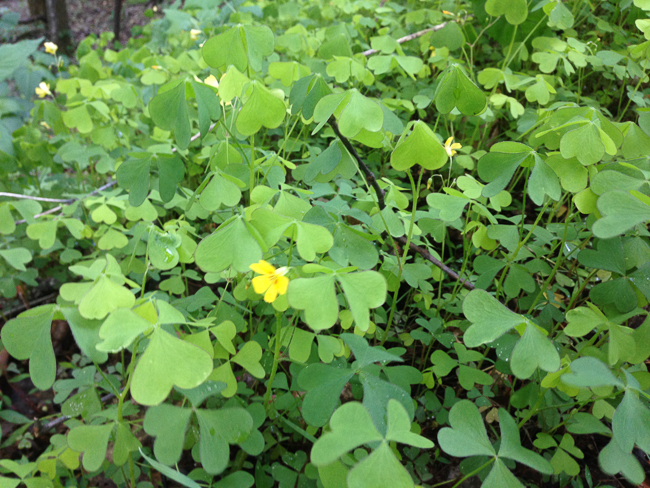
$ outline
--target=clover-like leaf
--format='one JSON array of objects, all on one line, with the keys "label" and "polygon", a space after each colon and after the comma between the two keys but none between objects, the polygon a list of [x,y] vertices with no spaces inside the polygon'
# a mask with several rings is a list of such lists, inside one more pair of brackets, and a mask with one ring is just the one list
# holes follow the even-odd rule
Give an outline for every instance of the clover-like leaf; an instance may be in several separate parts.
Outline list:
[{"label": "clover-like leaf", "polygon": [[154,325],[131,310],[126,308],[118,308],[109,314],[108,318],[104,322],[99,330],[99,336],[103,341],[95,346],[98,351],[115,353],[127,347],[141,334],[151,329]]},{"label": "clover-like leaf", "polygon": [[636,457],[632,454],[624,450],[620,447],[616,438],[614,437],[605,448],[600,451],[598,458],[601,469],[606,473],[611,475],[615,475],[619,473],[626,477],[628,481],[634,485],[638,485],[644,482],[645,475],[643,469]]},{"label": "clover-like leaf", "polygon": [[25,264],[32,260],[32,256],[30,252],[24,248],[21,247],[17,248],[3,250],[0,250],[0,256],[10,265],[16,269],[20,271],[26,271]]},{"label": "clover-like leaf", "polygon": [[557,371],[560,367],[560,357],[558,351],[549,339],[533,323],[528,322],[522,338],[518,341],[513,350],[511,358],[511,368],[516,377],[522,379],[527,379],[539,368],[548,372],[552,372]]},{"label": "clover-like leaf", "polygon": [[196,264],[205,272],[219,273],[232,265],[238,272],[248,272],[250,265],[262,259],[262,250],[259,244],[251,234],[241,218],[237,218],[223,224],[212,234],[200,242],[195,252]]},{"label": "clover-like leaf", "polygon": [[68,436],[68,445],[75,451],[84,453],[83,458],[83,468],[91,472],[99,469],[106,457],[109,439],[114,427],[114,423],[100,425],[83,425],[76,427],[69,432]]},{"label": "clover-like leaf", "polygon": [[465,316],[472,324],[465,333],[464,338],[465,344],[469,347],[476,347],[482,344],[493,341],[518,325],[526,322],[526,318],[511,311],[484,290],[473,290],[468,294],[463,302],[463,312]]},{"label": "clover-like leaf", "polygon": [[237,116],[236,127],[241,134],[247,136],[252,135],[259,131],[263,126],[269,129],[273,129],[279,126],[284,119],[286,108],[284,102],[273,95],[264,85],[257,81],[252,81],[252,93]]},{"label": "clover-like leaf", "polygon": [[483,91],[472,82],[458,65],[452,65],[440,75],[434,96],[435,100],[436,108],[440,113],[445,114],[451,112],[455,108],[465,115],[471,116],[480,114],[487,108],[487,99]]},{"label": "clover-like leaf", "polygon": [[203,47],[203,56],[207,64],[215,68],[220,68],[233,64],[239,71],[244,72],[249,65],[255,71],[261,70],[263,58],[273,53],[274,49],[274,38],[273,33],[269,27],[249,24],[241,24],[207,40]]},{"label": "clover-like leaf", "polygon": [[185,432],[193,410],[168,404],[161,404],[146,410],[143,426],[145,431],[150,435],[155,437],[154,446],[154,453],[158,461],[166,465],[172,465],[178,462],[180,459],[185,436]]},{"label": "clover-like leaf", "polygon": [[274,211],[263,208],[259,208],[253,212],[251,222],[257,229],[260,233],[268,247],[275,245],[282,236],[289,234],[296,243],[299,254],[305,261],[313,261],[316,257],[316,253],[325,253],[333,246],[333,239],[331,234],[325,227],[296,220],[282,215]]},{"label": "clover-like leaf", "polygon": [[438,442],[441,448],[447,453],[453,456],[460,457],[475,456],[480,455],[493,456],[497,454],[488,438],[483,421],[479,411],[475,404],[468,400],[461,400],[452,407],[449,413],[449,422],[451,427],[442,428],[438,433]]},{"label": "clover-like leaf", "polygon": [[168,395],[173,386],[189,389],[198,386],[212,373],[213,363],[212,358],[202,349],[188,342],[183,341],[157,327],[151,335],[149,344],[136,366],[133,376],[131,389],[133,397],[138,403],[145,405],[156,405],[162,402]]},{"label": "clover-like leaf", "polygon": [[505,15],[507,22],[513,25],[518,25],[524,22],[528,15],[528,10],[526,0],[487,0],[485,4],[485,11],[490,15],[494,17]]},{"label": "clover-like leaf", "polygon": [[186,99],[186,88],[184,80],[179,80],[163,86],[149,104],[149,112],[155,124],[162,129],[174,131],[175,140],[180,149],[185,149],[189,146],[191,130]]},{"label": "clover-like leaf", "polygon": [[434,170],[444,166],[448,159],[446,152],[438,139],[424,121],[418,121],[413,124],[411,132],[405,136],[403,135],[394,151],[391,155],[390,163],[393,168],[400,171],[405,170],[416,164],[417,164],[428,170]]},{"label": "clover-like leaf", "polygon": [[625,192],[616,190],[607,192],[598,198],[597,207],[603,217],[596,221],[593,226],[594,235],[600,238],[605,239],[620,235],[636,225],[645,223],[650,221],[650,204],[642,198],[638,197],[639,193],[634,191],[630,192]]},{"label": "clover-like leaf", "polygon": [[554,470],[550,463],[540,455],[528,449],[524,448],[521,444],[519,432],[516,422],[504,408],[499,408],[499,421],[501,433],[501,445],[498,453],[499,457],[505,457],[517,461],[545,474],[552,474]]},{"label": "clover-like leaf", "polygon": [[228,444],[236,444],[245,441],[250,435],[253,429],[253,419],[249,412],[242,408],[223,408],[216,410],[205,410],[197,409],[196,413],[199,424],[200,432],[199,451],[203,468],[210,474],[219,474],[226,468],[230,457],[230,449]]},{"label": "clover-like leaf", "polygon": [[43,391],[50,388],[54,382],[56,373],[56,361],[53,349],[50,329],[56,307],[52,305],[42,305],[21,313],[18,317],[7,322],[1,330],[2,342],[8,353],[20,360],[30,359],[29,370],[31,379],[35,386]]},{"label": "clover-like leaf", "polygon": [[[305,310],[306,323],[314,330],[321,330],[333,326],[338,316],[338,307],[334,285],[335,280],[339,281],[349,302],[350,310],[358,327],[362,330],[368,330],[369,324],[369,309],[378,307],[384,304],[387,286],[384,277],[375,271],[366,271],[357,273],[326,274],[312,278],[299,278],[290,282],[288,290],[288,299],[291,306],[299,310]],[[317,301],[313,298],[317,296]]]},{"label": "clover-like leaf", "polygon": [[650,452],[650,411],[646,405],[636,396],[636,393],[628,389],[626,391],[622,401],[618,406],[612,419],[612,429],[614,437],[617,441],[619,447],[626,453],[631,453],[635,443],[640,448],[646,452]]}]

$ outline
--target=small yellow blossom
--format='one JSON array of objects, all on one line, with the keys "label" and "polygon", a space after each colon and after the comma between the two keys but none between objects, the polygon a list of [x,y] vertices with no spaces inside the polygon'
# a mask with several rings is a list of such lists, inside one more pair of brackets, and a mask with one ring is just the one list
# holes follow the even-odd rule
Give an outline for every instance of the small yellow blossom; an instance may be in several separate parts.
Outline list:
[{"label": "small yellow blossom", "polygon": [[44,44],[45,52],[50,54],[55,55],[57,50],[58,50],[58,46],[55,43],[51,42],[45,42]]},{"label": "small yellow blossom", "polygon": [[453,15],[451,16],[455,15],[451,12],[446,10],[442,10],[442,13],[446,15]]},{"label": "small yellow blossom", "polygon": [[280,295],[286,294],[290,280],[285,275],[288,270],[285,266],[277,269],[272,265],[262,259],[257,263],[250,265],[250,269],[261,275],[253,278],[252,282],[255,292],[259,294],[264,294],[264,301],[271,304]]},{"label": "small yellow blossom", "polygon": [[204,83],[215,88],[218,88],[219,86],[219,82],[214,75],[209,75],[208,77],[204,79],[203,83]]},{"label": "small yellow blossom", "polygon": [[197,40],[202,31],[198,29],[191,29],[190,32],[190,36],[191,40]]},{"label": "small yellow blossom", "polygon": [[445,150],[447,153],[449,157],[455,156],[454,155],[458,152],[455,150],[463,148],[461,147],[463,146],[459,143],[454,143],[452,144],[454,138],[453,137],[449,137],[446,141],[444,145]]},{"label": "small yellow blossom", "polygon": [[38,96],[40,98],[44,98],[49,95],[50,96],[52,96],[52,92],[50,90],[50,85],[44,82],[41,82],[37,88],[35,88],[35,92]]},{"label": "small yellow blossom", "polygon": [[154,11],[152,12],[158,12],[158,8],[157,6],[153,6],[152,10]]},{"label": "small yellow blossom", "polygon": [[152,65],[151,68],[155,70],[161,70],[162,68],[161,66],[157,65]]},{"label": "small yellow blossom", "polygon": [[42,126],[46,129],[51,129],[51,128],[47,122],[43,121],[41,121],[40,124]]}]

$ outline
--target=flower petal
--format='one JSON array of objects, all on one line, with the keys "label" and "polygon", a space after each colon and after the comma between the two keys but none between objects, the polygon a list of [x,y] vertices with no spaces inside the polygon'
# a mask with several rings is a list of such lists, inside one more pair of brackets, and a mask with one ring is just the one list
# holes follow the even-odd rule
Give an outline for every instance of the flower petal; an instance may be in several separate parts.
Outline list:
[{"label": "flower petal", "polygon": [[272,278],[267,275],[257,276],[257,277],[253,278],[252,282],[255,292],[259,294],[262,294],[274,284]]},{"label": "flower petal", "polygon": [[280,295],[283,295],[287,293],[288,286],[290,280],[285,276],[279,276],[276,278],[276,282],[274,286],[277,290]]},{"label": "flower petal", "polygon": [[274,266],[263,260],[261,260],[257,263],[252,264],[248,267],[255,272],[261,274],[265,274],[269,275],[274,273],[276,270]]},{"label": "flower petal", "polygon": [[266,292],[264,296],[264,301],[268,303],[272,303],[277,298],[278,294],[278,293],[275,286],[271,286]]},{"label": "flower petal", "polygon": [[444,145],[447,147],[450,147],[453,140],[453,136],[451,137],[450,137],[446,140]]}]

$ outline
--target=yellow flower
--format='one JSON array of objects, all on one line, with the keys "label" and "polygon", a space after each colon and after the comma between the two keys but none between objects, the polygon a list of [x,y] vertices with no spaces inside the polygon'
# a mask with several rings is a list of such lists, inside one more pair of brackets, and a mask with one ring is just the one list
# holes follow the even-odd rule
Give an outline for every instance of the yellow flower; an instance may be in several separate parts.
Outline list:
[{"label": "yellow flower", "polygon": [[203,83],[204,83],[213,87],[217,88],[219,87],[219,83],[215,76],[213,75],[209,75],[208,77],[204,79]]},{"label": "yellow flower", "polygon": [[459,143],[454,143],[452,144],[454,138],[453,137],[449,137],[446,141],[444,145],[445,150],[447,153],[449,157],[451,157],[455,155],[457,151],[455,150],[463,148],[461,147],[463,146]]},{"label": "yellow flower", "polygon": [[444,14],[453,16],[454,14],[452,12],[445,10],[443,10],[442,13]]},{"label": "yellow flower", "polygon": [[39,98],[43,98],[47,96],[52,96],[52,92],[50,90],[50,85],[44,82],[41,82],[37,88],[35,88],[35,92],[38,96]]},{"label": "yellow flower", "polygon": [[190,34],[191,41],[192,40],[197,40],[199,35],[203,32],[202,31],[197,29],[191,29]]},{"label": "yellow flower", "polygon": [[58,46],[55,43],[51,42],[45,42],[44,44],[45,52],[50,54],[55,55],[57,50],[58,50]]},{"label": "yellow flower", "polygon": [[157,65],[152,65],[151,68],[155,70],[161,70],[162,68],[161,66]]},{"label": "yellow flower", "polygon": [[288,270],[285,266],[277,269],[272,265],[262,259],[257,263],[250,265],[250,269],[261,275],[253,278],[252,282],[255,292],[259,294],[264,294],[264,302],[271,303],[276,300],[277,296],[286,294],[290,280],[285,275]]},{"label": "yellow flower", "polygon": [[43,121],[42,122],[41,120],[40,125],[47,129],[50,129],[51,128],[47,122]]}]

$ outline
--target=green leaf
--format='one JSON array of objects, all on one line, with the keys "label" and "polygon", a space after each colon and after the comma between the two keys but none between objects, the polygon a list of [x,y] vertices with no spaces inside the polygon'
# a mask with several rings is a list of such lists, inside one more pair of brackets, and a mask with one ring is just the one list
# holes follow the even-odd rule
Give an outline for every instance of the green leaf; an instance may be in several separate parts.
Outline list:
[{"label": "green leaf", "polygon": [[462,457],[482,455],[495,456],[496,452],[488,439],[483,420],[479,411],[475,404],[468,400],[461,400],[452,407],[449,413],[449,422],[451,426],[442,428],[438,433],[438,442],[440,446],[447,454],[457,457]]},{"label": "green leaf", "polygon": [[393,168],[399,171],[404,171],[417,164],[428,170],[433,170],[438,169],[445,165],[448,160],[447,153],[433,132],[424,121],[418,121],[413,124],[413,130],[405,138],[403,135],[394,151],[392,152],[390,161]]},{"label": "green leaf", "polygon": [[350,348],[350,349],[354,354],[357,369],[363,368],[373,363],[386,361],[387,362],[403,362],[403,358],[376,347],[371,347],[365,339],[354,334],[344,333],[339,336]]},{"label": "green leaf", "polygon": [[62,307],[61,311],[66,319],[74,337],[75,341],[83,353],[87,355],[92,360],[100,364],[104,363],[108,357],[108,353],[97,351],[96,345],[101,342],[99,335],[99,330],[103,322],[96,320],[89,320],[81,316],[77,307]]},{"label": "green leaf", "polygon": [[568,131],[562,138],[560,142],[560,149],[562,156],[566,159],[576,157],[580,163],[586,166],[594,164],[600,161],[605,156],[605,146],[601,140],[598,130],[594,124],[587,123],[575,129]]},{"label": "green leaf", "polygon": [[354,373],[348,369],[341,369],[319,363],[315,363],[308,366],[299,373],[298,382],[300,388],[308,391],[303,401],[302,411],[303,417],[309,425],[320,427],[324,426],[330,418],[336,407],[342,390]]},{"label": "green leaf", "polygon": [[382,443],[378,448],[351,469],[347,478],[347,484],[349,488],[373,488],[386,486],[389,479],[391,488],[413,488],[414,484],[410,474],[395,456],[388,444]]},{"label": "green leaf", "polygon": [[242,25],[240,24],[217,36],[209,39],[203,46],[203,57],[208,65],[215,68],[221,68],[228,65],[235,65],[239,71],[244,72],[249,65],[255,71],[261,71],[263,58],[273,53],[274,49],[274,38],[273,33],[269,27],[249,24]]},{"label": "green leaf", "polygon": [[123,188],[129,190],[129,201],[130,205],[136,207],[141,205],[145,200],[149,192],[149,179],[151,158],[145,155],[145,158],[135,159],[129,159],[121,164],[116,173],[116,177],[119,185]]},{"label": "green leaf", "polygon": [[117,430],[113,450],[113,461],[116,466],[122,466],[127,463],[130,454],[139,450],[143,446],[131,431],[129,424],[124,422],[120,422],[116,424],[117,426]]},{"label": "green leaf", "polygon": [[593,357],[583,357],[572,361],[570,365],[571,373],[562,375],[562,381],[570,385],[580,387],[616,386],[621,388],[625,385],[619,379],[615,377],[605,363]]},{"label": "green leaf", "polygon": [[292,280],[289,285],[287,296],[290,305],[298,310],[305,310],[305,320],[312,329],[317,331],[330,328],[335,324],[338,316],[338,306],[334,284],[335,280],[334,276],[330,274],[325,274],[311,278],[300,278]]},{"label": "green leaf", "polygon": [[201,488],[201,486],[188,477],[182,474],[176,470],[162,464],[149,457],[143,453],[140,448],[140,453],[147,462],[154,468],[162,474],[167,477],[188,488]]},{"label": "green leaf", "polygon": [[[186,96],[186,84],[182,79],[163,86],[157,95],[153,98],[149,104],[149,112],[154,123],[163,130],[173,130],[176,143],[180,149],[186,149],[189,145],[191,133],[191,129],[187,107]],[[170,88],[163,92],[166,87]]]},{"label": "green leaf", "polygon": [[213,368],[212,358],[201,348],[177,338],[157,327],[151,336],[149,344],[136,366],[133,376],[131,389],[133,397],[138,403],[151,406],[161,403],[168,395],[173,386],[189,389],[197,386],[207,379]]},{"label": "green leaf", "polygon": [[384,304],[387,291],[387,284],[385,278],[379,273],[375,271],[365,271],[356,273],[338,274],[337,278],[341,286],[348,301],[349,306],[356,325],[363,331],[367,331],[370,325],[369,314],[370,309],[379,307]]},{"label": "green leaf", "polygon": [[613,438],[605,448],[600,451],[598,458],[601,469],[606,473],[612,475],[616,475],[620,472],[628,481],[634,485],[638,485],[644,482],[645,476],[643,469],[639,462],[633,454],[624,451],[619,445],[616,438]]},{"label": "green leaf", "polygon": [[249,136],[258,132],[263,126],[269,129],[273,129],[279,126],[283,122],[286,111],[285,103],[273,95],[264,85],[257,81],[252,81],[252,93],[242,108],[237,117],[236,128],[242,135]]},{"label": "green leaf", "polygon": [[115,353],[131,345],[135,338],[153,328],[153,324],[131,310],[126,308],[118,308],[109,314],[99,330],[99,336],[103,341],[95,346],[98,351]]},{"label": "green leaf", "polygon": [[354,448],[372,441],[380,441],[384,439],[375,428],[369,413],[363,405],[357,402],[348,402],[335,411],[330,420],[330,431],[322,435],[313,446],[311,453],[311,461],[317,467],[329,465],[346,453]]},{"label": "green leaf", "polygon": [[228,444],[236,444],[245,441],[253,431],[253,419],[249,412],[242,408],[222,408],[218,410],[203,410],[197,409],[196,413],[200,429],[199,451],[203,469],[210,474],[219,474],[227,467],[230,456],[230,449]]},{"label": "green leaf", "polygon": [[633,192],[611,191],[605,193],[598,199],[597,206],[603,217],[596,221],[593,226],[594,236],[604,239],[610,238],[622,234],[634,226],[650,221],[650,206],[642,200],[635,197]]},{"label": "green leaf", "polygon": [[67,437],[69,446],[72,450],[84,453],[83,458],[83,468],[91,472],[99,469],[106,458],[109,438],[114,427],[114,423],[100,425],[82,425],[70,430]]},{"label": "green leaf", "polygon": [[29,62],[29,57],[37,50],[44,38],[22,41],[12,44],[7,43],[0,46],[0,82],[10,77],[17,68]]},{"label": "green leaf", "polygon": [[199,201],[202,207],[209,211],[215,211],[222,205],[229,207],[237,206],[241,199],[241,191],[238,186],[229,179],[225,178],[220,174],[215,174],[201,193]]},{"label": "green leaf", "polygon": [[262,358],[262,347],[255,341],[250,341],[245,343],[243,347],[239,351],[231,360],[243,367],[256,378],[265,378],[265,372],[260,363],[260,359]]},{"label": "green leaf", "polygon": [[650,452],[650,411],[647,406],[636,396],[636,393],[628,389],[625,393],[624,398],[617,408],[612,419],[612,431],[619,447],[626,453],[631,453],[635,443],[641,449],[646,452]]},{"label": "green leaf", "polygon": [[482,290],[473,290],[466,297],[463,302],[463,312],[465,316],[472,324],[465,333],[464,338],[465,344],[469,347],[475,347],[497,339],[511,329],[527,321],[524,317],[509,310],[487,292]]},{"label": "green leaf", "polygon": [[131,308],[135,303],[135,296],[130,291],[116,283],[104,274],[102,274],[78,303],[80,313],[84,318],[91,319],[102,319],[112,311],[118,308]]},{"label": "green leaf", "polygon": [[520,379],[527,379],[539,368],[548,372],[554,372],[560,369],[560,357],[558,351],[550,340],[532,323],[528,322],[523,336],[517,343],[512,353],[511,360],[511,368],[516,377]]},{"label": "green leaf", "polygon": [[497,17],[503,15],[505,15],[507,22],[513,25],[517,25],[522,23],[526,20],[528,13],[527,4],[525,0],[488,0],[485,4],[485,10],[490,16]]},{"label": "green leaf", "polygon": [[517,169],[530,155],[533,150],[522,143],[506,142],[494,144],[490,149],[490,152],[481,157],[478,163],[478,173],[481,179],[489,183],[483,189],[481,193],[484,197],[493,197],[505,189]]},{"label": "green leaf", "polygon": [[48,249],[54,245],[56,237],[56,233],[58,225],[58,221],[45,221],[41,222],[33,223],[27,226],[27,236],[31,239],[39,241],[39,246],[43,249]]},{"label": "green leaf", "polygon": [[163,404],[147,409],[145,416],[143,425],[145,432],[156,438],[154,442],[154,452],[157,459],[162,463],[166,465],[172,465],[178,462],[180,459],[184,442],[185,434],[192,410],[168,404]]},{"label": "green leaf", "polygon": [[481,89],[472,82],[458,65],[452,65],[440,75],[434,96],[436,108],[440,113],[445,114],[450,112],[455,108],[465,115],[472,116],[482,113],[487,108],[487,99]]},{"label": "green leaf", "polygon": [[1,330],[2,342],[8,353],[18,359],[23,360],[30,359],[29,370],[31,379],[35,386],[43,391],[50,388],[54,382],[56,374],[56,363],[50,333],[52,319],[55,311],[55,305],[42,305],[21,313],[18,317],[7,322]]},{"label": "green leaf", "polygon": [[274,246],[282,236],[288,234],[294,236],[298,251],[301,257],[306,261],[312,261],[316,259],[316,253],[325,253],[333,246],[333,238],[329,231],[324,227],[303,222],[283,216],[273,211],[263,208],[259,208],[253,212],[251,222],[258,230],[264,239],[268,247]]},{"label": "green leaf", "polygon": [[199,125],[200,134],[202,139],[207,135],[211,121],[215,121],[220,119],[222,113],[219,99],[217,95],[210,86],[192,80],[190,83],[194,93],[194,96],[197,102]]},{"label": "green leaf", "polygon": [[240,217],[234,220],[223,224],[212,234],[204,239],[199,243],[195,253],[196,264],[205,272],[218,273],[225,270],[232,265],[237,272],[248,272],[250,265],[262,259],[262,250],[256,240],[251,234]]},{"label": "green leaf", "polygon": [[508,458],[517,461],[545,474],[552,474],[554,471],[550,463],[540,455],[528,449],[524,448],[521,444],[519,432],[516,422],[504,408],[499,408],[499,421],[501,432],[501,443],[498,456]]},{"label": "green leaf", "polygon": [[301,111],[304,118],[308,120],[313,117],[315,108],[320,99],[332,93],[332,90],[322,78],[321,74],[314,74],[310,76],[302,78],[294,84],[289,97],[289,103],[291,107],[291,114],[294,115]]},{"label": "green leaf", "polygon": [[411,431],[411,420],[403,406],[397,400],[391,399],[388,402],[387,417],[388,415],[388,425],[385,439],[389,441],[394,441],[403,444],[405,444],[423,449],[429,449],[433,447],[434,443],[428,439],[412,432]]},{"label": "green leaf", "polygon": [[0,250],[0,256],[5,259],[6,262],[14,268],[20,271],[26,271],[26,267],[24,265],[32,260],[32,256],[30,252],[24,248],[21,247],[17,248],[3,250]]},{"label": "green leaf", "polygon": [[499,458],[496,458],[493,467],[481,486],[481,488],[523,488],[524,485],[518,480]]}]

